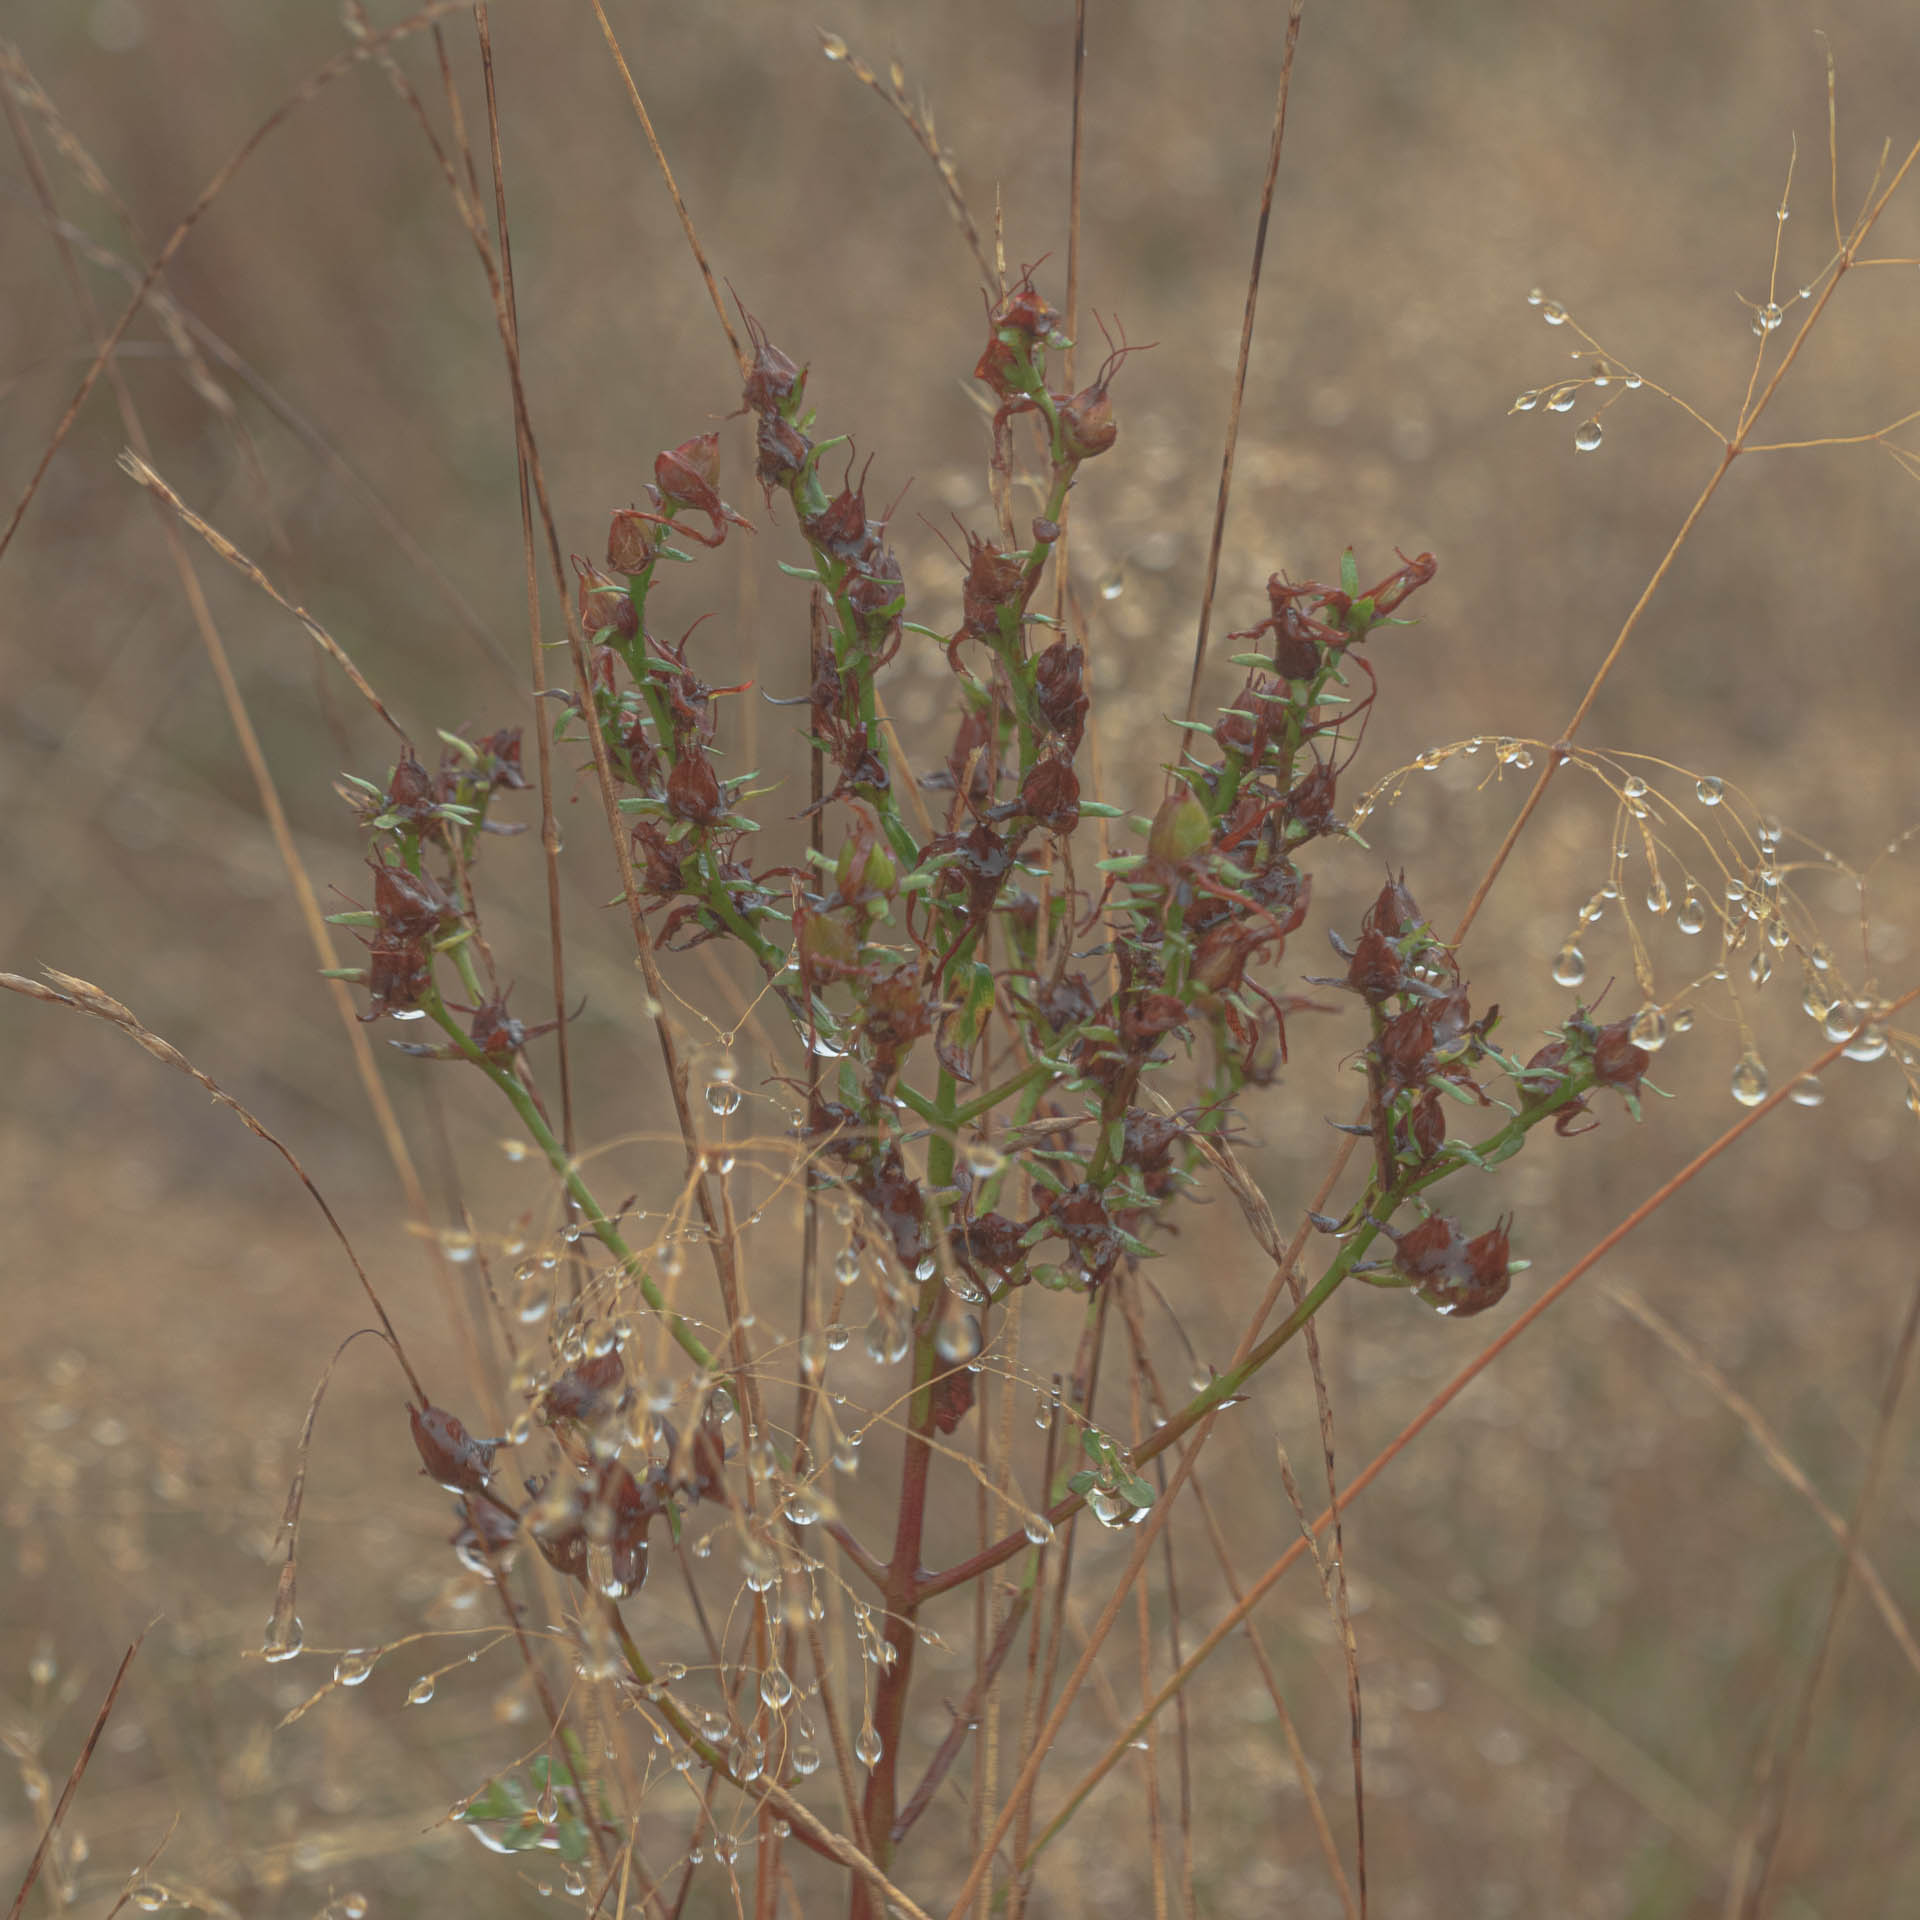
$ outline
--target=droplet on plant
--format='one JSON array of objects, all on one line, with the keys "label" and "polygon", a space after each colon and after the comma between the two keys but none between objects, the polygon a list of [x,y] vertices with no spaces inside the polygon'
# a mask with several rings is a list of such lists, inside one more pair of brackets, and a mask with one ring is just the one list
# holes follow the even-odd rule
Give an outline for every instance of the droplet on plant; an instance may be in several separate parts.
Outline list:
[{"label": "droplet on plant", "polygon": [[1055,1537],[1055,1530],[1051,1521],[1043,1513],[1030,1515],[1025,1525],[1025,1534],[1030,1543],[1036,1546],[1045,1546],[1051,1543]]},{"label": "droplet on plant", "polygon": [[1696,795],[1701,805],[1711,807],[1721,805],[1724,795],[1724,782],[1720,777],[1711,775],[1699,777],[1696,786]]},{"label": "droplet on plant", "polygon": [[1576,431],[1574,444],[1577,450],[1588,452],[1598,450],[1602,443],[1603,433],[1601,423],[1596,416],[1581,423]]},{"label": "droplet on plant", "polygon": [[974,1358],[981,1351],[982,1337],[978,1321],[971,1313],[957,1313],[943,1317],[935,1330],[935,1348],[939,1358],[949,1365],[960,1365]]},{"label": "droplet on plant", "polygon": [[304,1632],[299,1618],[289,1610],[283,1614],[277,1608],[274,1616],[270,1619],[262,1650],[264,1659],[272,1664],[294,1659],[301,1651],[304,1644]]},{"label": "droplet on plant", "polygon": [[1547,301],[1542,304],[1542,317],[1547,325],[1556,327],[1566,323],[1568,316],[1564,308],[1556,302]]},{"label": "droplet on plant", "polygon": [[1874,1062],[1884,1057],[1888,1051],[1889,1043],[1883,1030],[1873,1025],[1868,1025],[1844,1047],[1844,1058],[1859,1062]]},{"label": "droplet on plant", "polygon": [[1706,912],[1704,903],[1690,891],[1676,916],[1676,923],[1683,934],[1696,935],[1702,931],[1706,923]]},{"label": "droplet on plant", "polygon": [[987,1141],[973,1141],[968,1144],[964,1157],[969,1172],[979,1179],[990,1178],[1002,1171],[1006,1164],[1005,1157]]},{"label": "droplet on plant", "polygon": [[883,1751],[881,1740],[869,1717],[863,1724],[855,1743],[854,1750],[855,1756],[862,1764],[870,1769],[878,1765]]},{"label": "droplet on plant", "polygon": [[1750,1108],[1760,1105],[1767,1097],[1769,1081],[1766,1069],[1755,1054],[1749,1052],[1744,1054],[1733,1071],[1731,1079],[1731,1092],[1737,1103]]},{"label": "droplet on plant", "polygon": [[432,1674],[421,1675],[411,1686],[406,1696],[408,1704],[423,1706],[431,1702],[435,1693],[435,1679]]},{"label": "droplet on plant", "polygon": [[1578,987],[1586,978],[1586,960],[1578,945],[1569,940],[1556,954],[1552,968],[1552,977],[1557,984],[1566,987]]},{"label": "droplet on plant", "polygon": [[363,1684],[373,1671],[378,1659],[380,1649],[351,1649],[337,1660],[334,1672],[335,1682],[344,1687],[355,1687]]},{"label": "droplet on plant", "polygon": [[843,38],[835,34],[822,35],[822,53],[831,62],[842,62],[848,57],[848,45]]},{"label": "droplet on plant", "polygon": [[1518,395],[1513,402],[1510,411],[1523,413],[1533,411],[1539,404],[1541,396],[1538,390],[1531,390]]},{"label": "droplet on plant", "polygon": [[1579,392],[1575,386],[1563,386],[1552,393],[1546,403],[1549,410],[1558,413],[1570,411],[1574,405]]},{"label": "droplet on plant", "polygon": [[1825,1102],[1825,1090],[1818,1078],[1811,1074],[1803,1074],[1794,1081],[1789,1091],[1789,1099],[1793,1104],[1808,1108],[1818,1107]]},{"label": "droplet on plant", "polygon": [[1657,1052],[1665,1045],[1669,1035],[1669,1024],[1664,1010],[1656,1005],[1650,1004],[1641,1008],[1634,1016],[1629,1028],[1629,1037],[1633,1044],[1650,1053]]},{"label": "droplet on plant", "polygon": [[792,1680],[782,1668],[771,1667],[764,1670],[761,1676],[759,1690],[763,1702],[770,1710],[778,1711],[786,1707],[795,1694]]}]

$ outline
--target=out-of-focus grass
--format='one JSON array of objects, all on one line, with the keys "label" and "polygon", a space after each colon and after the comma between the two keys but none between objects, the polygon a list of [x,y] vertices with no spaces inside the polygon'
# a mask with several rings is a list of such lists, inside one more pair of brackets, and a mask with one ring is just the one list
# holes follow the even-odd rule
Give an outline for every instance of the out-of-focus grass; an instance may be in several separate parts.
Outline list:
[{"label": "out-of-focus grass", "polygon": [[[1507,416],[1514,394],[1567,373],[1566,340],[1525,304],[1529,285],[1717,420],[1737,405],[1797,133],[1782,287],[1812,280],[1827,255],[1824,71],[1811,14],[1726,4],[1603,10],[1583,20],[1506,7],[1349,6],[1309,17],[1297,75],[1223,582],[1225,625],[1262,613],[1271,568],[1322,573],[1396,543],[1441,557],[1422,625],[1382,648],[1386,690],[1356,780],[1467,734],[1553,736],[1718,449],[1651,394],[1628,395],[1595,457],[1575,457],[1574,415]],[[97,1896],[183,1815],[161,1876],[251,1913],[307,1913],[350,1886],[394,1912],[429,1898],[503,1913],[527,1896],[508,1864],[424,1828],[476,1780],[472,1754],[505,1764],[535,1733],[498,1653],[404,1707],[405,1682],[465,1643],[396,1654],[368,1685],[276,1735],[303,1671],[236,1664],[265,1619],[271,1537],[310,1380],[361,1309],[282,1168],[175,1082],[40,1009],[0,1004],[7,1349],[0,1689],[59,1777],[120,1644],[164,1613],[76,1819]],[[1715,1912],[1755,1770],[1791,1707],[1829,1581],[1831,1541],[1685,1370],[1595,1291],[1518,1348],[1349,1518],[1346,1561],[1362,1608],[1372,1879],[1381,1914]],[[239,176],[183,250],[169,285],[252,372],[223,373],[269,481],[136,328],[127,367],[158,466],[347,645],[396,708],[425,725],[521,718],[524,595],[505,384],[482,282],[405,110],[365,69],[301,111]],[[116,415],[96,394],[0,570],[0,966],[98,979],[294,1140],[383,1275],[409,1336],[445,1374],[456,1362],[146,504],[114,469]],[[780,5],[616,15],[719,270],[873,456],[920,618],[938,627],[958,600],[937,535],[984,501],[981,421],[963,378],[978,351],[979,294],[933,178],[886,111],[820,55],[810,26]],[[1156,343],[1115,394],[1130,459],[1075,499],[1073,567],[1094,619],[1107,766],[1138,766],[1141,794],[1182,697],[1279,41],[1273,10],[1111,9],[1095,26],[1081,300]],[[1750,461],[1717,502],[1589,724],[1589,743],[1627,747],[1733,780],[1812,842],[1858,864],[1920,814],[1914,481],[1868,446]],[[504,6],[495,13],[529,397],[567,539],[590,553],[661,447],[719,422],[736,377],[588,13]],[[1843,1512],[1912,1275],[1912,1125],[1885,1068],[1850,1070],[1688,1194],[1615,1269],[1730,1374]],[[324,11],[28,4],[11,18],[24,59],[119,191],[150,248],[258,119],[339,46]],[[824,22],[926,91],[983,221],[1057,284],[1063,245],[1070,9],[853,7]],[[1919,1895],[1913,1698],[1919,1677],[1856,1596],[1812,1736],[1781,1877],[1825,1915],[1899,1912]],[[308,1636],[359,1645],[440,1624],[442,1506],[405,1457],[395,1378],[349,1368],[323,1414],[306,1544]],[[1549,1278],[1733,1112],[1724,1091],[1740,1044],[1722,993],[1655,1067],[1680,1098],[1528,1157],[1518,1236]],[[1330,1897],[1263,1697],[1231,1657],[1196,1699],[1204,1895],[1218,1911],[1319,1910]],[[388,751],[292,623],[225,575],[204,577],[314,874],[352,892],[362,870],[330,789]],[[1565,1000],[1546,978],[1575,914],[1605,876],[1610,817],[1573,794],[1551,802],[1462,961],[1477,994],[1535,1025]],[[1,479],[10,506],[89,351],[21,171],[0,198]],[[1913,269],[1856,276],[1768,437],[1873,429],[1916,403]],[[1344,1463],[1363,1459],[1472,1348],[1401,1298],[1344,1299],[1326,1334]],[[633,979],[594,933],[610,887],[588,814],[569,866],[588,1138],[650,1125]],[[1521,788],[1474,790],[1485,756],[1425,776],[1369,833],[1443,924],[1509,819]],[[703,644],[775,693],[798,691],[804,616],[768,528],[695,574],[674,604],[717,615]],[[1904,12],[1869,6],[1836,27],[1843,211],[1863,193],[1883,135],[1910,138],[1920,78]],[[1296,1022],[1296,1099],[1283,1090],[1248,1153],[1282,1214],[1322,1157],[1351,1030]],[[1315,1458],[1310,1405],[1282,1382],[1237,1415],[1214,1477],[1236,1493],[1249,1566],[1284,1546],[1292,1524],[1269,1467],[1276,1428],[1297,1460]],[[1345,1735],[1339,1655],[1306,1581],[1262,1614],[1337,1817]],[[435,1118],[425,1072],[390,1073],[448,1209],[457,1168],[499,1229],[539,1186],[503,1186],[487,1116]],[[1157,1273],[1205,1361],[1263,1276],[1210,1262],[1203,1219]],[[1889,863],[1849,973],[1902,985],[1914,962],[1913,861]],[[1896,1596],[1920,1597],[1910,1417],[1869,1546]],[[1139,1860],[1084,1849],[1050,1883],[1061,1912],[1144,1910]],[[1745,1010],[1776,1074],[1813,1049],[1789,972]],[[949,697],[930,648],[894,700],[909,743],[928,742]],[[1380,863],[1358,854],[1320,881],[1329,924],[1350,926]],[[114,224],[50,153],[63,213],[99,245],[124,248]],[[318,438],[384,501],[459,599],[402,550]],[[1632,972],[1611,917],[1588,940],[1590,985]],[[531,844],[492,856],[497,891],[539,896]],[[508,953],[531,994],[543,977],[542,912]],[[43,1640],[78,1696],[61,1708],[28,1665]],[[1920,254],[1920,218],[1897,207],[1879,252]],[[758,710],[766,764],[793,763],[783,718]],[[24,1861],[40,1814],[0,1828],[0,1862]],[[1815,875],[1806,889],[1843,934],[1845,891]],[[470,34],[450,17],[449,44],[475,101]]]}]

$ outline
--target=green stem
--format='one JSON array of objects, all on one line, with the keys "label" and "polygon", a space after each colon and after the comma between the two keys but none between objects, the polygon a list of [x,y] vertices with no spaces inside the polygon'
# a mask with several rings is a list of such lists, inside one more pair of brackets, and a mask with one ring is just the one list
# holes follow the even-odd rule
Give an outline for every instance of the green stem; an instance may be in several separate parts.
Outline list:
[{"label": "green stem", "polygon": [[[531,1136],[565,1184],[598,1238],[619,1263],[621,1272],[633,1277],[648,1305],[664,1319],[675,1342],[703,1369],[715,1371],[715,1359],[693,1330],[691,1323],[670,1309],[656,1282],[645,1271],[640,1255],[628,1246],[580,1175],[573,1158],[547,1126],[527,1088],[510,1068],[489,1057],[463,1032],[445,1006],[436,989],[422,996],[422,1007],[468,1060],[472,1061],[505,1094]],[[469,993],[478,1001],[483,998],[469,958],[457,947],[452,953]]]}]

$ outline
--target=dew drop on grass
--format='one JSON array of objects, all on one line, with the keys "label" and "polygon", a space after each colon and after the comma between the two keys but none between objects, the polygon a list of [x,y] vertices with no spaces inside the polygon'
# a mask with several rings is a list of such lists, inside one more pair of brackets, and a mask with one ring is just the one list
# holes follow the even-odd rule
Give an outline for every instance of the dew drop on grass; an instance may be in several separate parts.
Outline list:
[{"label": "dew drop on grass", "polygon": [[1793,1104],[1808,1108],[1818,1107],[1825,1102],[1825,1090],[1818,1078],[1811,1074],[1803,1074],[1796,1079],[1789,1090],[1789,1099]]},{"label": "dew drop on grass", "polygon": [[836,34],[829,34],[822,37],[822,52],[829,61],[838,63],[844,61],[848,55],[848,46],[844,39]]},{"label": "dew drop on grass", "polygon": [[423,1706],[431,1702],[435,1693],[435,1677],[429,1674],[420,1676],[409,1689],[406,1697],[409,1705]]},{"label": "dew drop on grass", "polygon": [[1649,886],[1646,896],[1646,906],[1649,913],[1658,916],[1666,914],[1671,904],[1669,893],[1664,882],[1656,877]]},{"label": "dew drop on grass", "polygon": [[1510,411],[1523,413],[1533,411],[1539,404],[1541,396],[1537,389],[1519,394],[1513,402]]},{"label": "dew drop on grass", "polygon": [[781,1667],[770,1667],[763,1671],[759,1685],[761,1699],[767,1708],[777,1712],[786,1707],[794,1697],[793,1681]]},{"label": "dew drop on grass", "polygon": [[854,1750],[855,1756],[862,1764],[870,1769],[878,1765],[883,1751],[881,1740],[869,1717],[863,1724],[855,1743]]},{"label": "dew drop on grass", "polygon": [[836,1471],[843,1474],[851,1474],[857,1471],[859,1462],[858,1437],[854,1435],[840,1435],[833,1444],[831,1458]]},{"label": "dew drop on grass", "polygon": [[1769,1083],[1766,1069],[1755,1054],[1749,1052],[1744,1054],[1734,1069],[1731,1078],[1730,1089],[1736,1102],[1750,1108],[1760,1105],[1767,1096]]},{"label": "dew drop on grass", "polygon": [[1599,418],[1589,418],[1577,427],[1574,444],[1577,450],[1587,452],[1598,450],[1602,444],[1603,432]]},{"label": "dew drop on grass", "polygon": [[1526,296],[1527,304],[1536,308],[1542,305],[1545,299],[1543,291],[1537,287],[1531,288]]},{"label": "dew drop on grass", "polygon": [[987,1141],[975,1141],[969,1143],[965,1151],[964,1159],[969,1172],[979,1179],[987,1179],[1002,1171],[1006,1164],[1005,1157]]},{"label": "dew drop on grass", "polygon": [[1586,978],[1586,960],[1577,944],[1569,942],[1559,950],[1553,962],[1552,977],[1557,984],[1566,987],[1578,987]]},{"label": "dew drop on grass", "polygon": [[851,1247],[845,1247],[836,1255],[834,1266],[834,1275],[837,1283],[842,1286],[850,1286],[858,1279],[860,1271],[860,1258],[858,1252]]},{"label": "dew drop on grass", "polygon": [[1564,413],[1572,409],[1578,396],[1577,387],[1565,386],[1554,391],[1546,402],[1548,410],[1558,413]]},{"label": "dew drop on grass", "polygon": [[818,1771],[822,1759],[818,1749],[811,1741],[804,1741],[795,1745],[790,1754],[789,1760],[792,1771],[798,1777],[807,1777]]},{"label": "dew drop on grass", "polygon": [[128,1896],[130,1902],[139,1912],[159,1912],[169,1905],[171,1896],[167,1888],[156,1883],[142,1882],[131,1890]]},{"label": "dew drop on grass", "polygon": [[1024,1530],[1027,1540],[1035,1546],[1045,1546],[1051,1543],[1055,1537],[1055,1529],[1050,1520],[1044,1514],[1033,1514],[1027,1519]]},{"label": "dew drop on grass", "polygon": [[1641,1008],[1634,1016],[1629,1028],[1629,1037],[1632,1043],[1648,1053],[1658,1052],[1666,1043],[1669,1036],[1669,1023],[1663,1008],[1650,1004]]},{"label": "dew drop on grass", "polygon": [[729,1117],[739,1109],[742,1099],[741,1091],[731,1080],[715,1078],[707,1086],[705,1097],[709,1110],[718,1117]]},{"label": "dew drop on grass", "polygon": [[1100,598],[1104,601],[1110,603],[1119,599],[1124,591],[1124,575],[1121,569],[1117,568],[1102,581],[1099,588]]},{"label": "dew drop on grass", "polygon": [[335,1682],[344,1687],[356,1687],[364,1683],[373,1671],[379,1656],[379,1649],[354,1649],[342,1654],[335,1664],[334,1675]]},{"label": "dew drop on grass", "polygon": [[1568,318],[1567,312],[1559,303],[1552,301],[1544,301],[1541,310],[1543,320],[1550,326],[1558,327],[1565,324]]},{"label": "dew drop on grass", "polygon": [[269,1623],[262,1650],[263,1658],[270,1663],[279,1663],[293,1659],[301,1652],[304,1644],[304,1633],[300,1619],[289,1611],[284,1617],[277,1610]]},{"label": "dew drop on grass", "polygon": [[1689,893],[1676,916],[1676,923],[1683,934],[1696,935],[1703,931],[1706,923],[1706,911],[1704,905],[1696,895]]},{"label": "dew drop on grass", "polygon": [[974,1358],[981,1351],[982,1337],[978,1321],[972,1314],[950,1314],[942,1318],[935,1331],[935,1348],[939,1358],[950,1365],[960,1365]]},{"label": "dew drop on grass", "polygon": [[1696,784],[1696,794],[1700,804],[1709,807],[1721,805],[1724,795],[1724,783],[1721,777],[1710,775],[1700,777]]},{"label": "dew drop on grass", "polygon": [[1887,1037],[1878,1026],[1868,1025],[1844,1047],[1844,1058],[1858,1062],[1875,1062],[1886,1056],[1889,1048]]}]

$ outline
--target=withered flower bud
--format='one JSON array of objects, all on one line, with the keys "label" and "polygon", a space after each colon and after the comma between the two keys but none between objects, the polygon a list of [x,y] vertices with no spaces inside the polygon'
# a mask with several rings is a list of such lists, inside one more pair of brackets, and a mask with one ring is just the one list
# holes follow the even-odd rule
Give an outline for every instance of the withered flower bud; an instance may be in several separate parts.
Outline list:
[{"label": "withered flower bud", "polygon": [[659,539],[657,527],[637,508],[615,510],[612,517],[607,550],[607,564],[615,572],[629,574],[641,573],[654,558]]},{"label": "withered flower bud", "polygon": [[669,774],[667,784],[667,801],[677,817],[704,824],[716,820],[723,810],[720,783],[712,766],[701,749],[695,746],[684,757],[677,760]]},{"label": "withered flower bud", "polygon": [[428,1475],[450,1492],[478,1493],[484,1489],[493,1472],[494,1445],[473,1439],[457,1416],[446,1410],[429,1405],[417,1408],[409,1404],[409,1417],[414,1440]]}]

